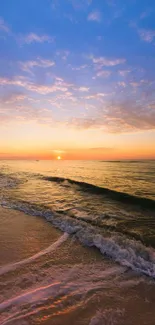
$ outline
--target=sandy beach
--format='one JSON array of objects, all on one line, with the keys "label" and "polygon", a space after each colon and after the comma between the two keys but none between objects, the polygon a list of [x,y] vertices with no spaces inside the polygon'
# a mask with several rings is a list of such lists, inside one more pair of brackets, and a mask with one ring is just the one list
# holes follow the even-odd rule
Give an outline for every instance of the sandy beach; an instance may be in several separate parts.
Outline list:
[{"label": "sandy beach", "polygon": [[[72,237],[68,236],[53,228],[53,226],[43,219],[39,217],[28,216],[23,213],[13,210],[0,208],[0,225],[1,253],[0,257],[1,263],[0,271],[1,275],[0,286],[0,315],[1,324],[30,324],[60,325],[83,324],[97,325],[106,324],[124,324],[129,325],[144,322],[141,324],[154,325],[154,315],[153,308],[155,296],[155,288],[152,281],[116,264],[104,258],[96,249],[83,246]],[[45,251],[50,242],[50,247],[49,252]],[[41,256],[37,256],[38,252]]]}]

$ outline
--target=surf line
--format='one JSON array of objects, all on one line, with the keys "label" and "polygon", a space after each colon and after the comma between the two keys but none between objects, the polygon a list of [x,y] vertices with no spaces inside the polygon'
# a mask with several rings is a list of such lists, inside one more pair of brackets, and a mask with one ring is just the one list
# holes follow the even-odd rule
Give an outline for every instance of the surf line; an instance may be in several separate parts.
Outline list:
[{"label": "surf line", "polygon": [[15,263],[9,264],[4,266],[0,268],[0,275],[2,275],[8,272],[13,271],[19,267],[21,266],[32,262],[38,258],[46,254],[50,253],[54,251],[64,242],[68,239],[69,235],[70,234],[64,233],[58,240],[51,245],[45,249],[32,256],[28,258]]}]

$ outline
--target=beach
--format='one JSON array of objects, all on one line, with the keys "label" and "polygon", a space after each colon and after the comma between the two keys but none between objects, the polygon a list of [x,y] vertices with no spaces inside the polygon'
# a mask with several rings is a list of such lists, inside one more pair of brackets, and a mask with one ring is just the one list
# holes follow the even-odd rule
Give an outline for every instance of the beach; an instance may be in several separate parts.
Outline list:
[{"label": "beach", "polygon": [[[32,169],[37,169],[37,163],[28,164],[23,171],[22,163],[17,173],[11,164],[5,162],[1,168],[1,196],[0,221],[0,323],[18,325],[44,324],[65,325],[77,324],[90,325],[112,325],[116,324],[123,325],[134,325],[141,324],[154,325],[154,317],[155,285],[154,281],[155,269],[155,253],[153,245],[153,230],[146,227],[146,221],[152,223],[154,211],[135,205],[130,206],[107,198],[101,195],[79,191],[79,185],[70,184],[66,181],[57,184],[43,180],[43,174],[47,176],[47,172],[51,178],[54,172],[47,170],[43,173],[32,173]],[[153,246],[145,244],[147,229]],[[128,226],[128,233],[124,226],[119,232],[118,228],[123,223]],[[129,218],[135,221],[135,226],[131,229]],[[139,239],[143,231],[143,241]],[[72,173],[72,179],[78,179]],[[61,168],[58,164],[59,173]]]}]

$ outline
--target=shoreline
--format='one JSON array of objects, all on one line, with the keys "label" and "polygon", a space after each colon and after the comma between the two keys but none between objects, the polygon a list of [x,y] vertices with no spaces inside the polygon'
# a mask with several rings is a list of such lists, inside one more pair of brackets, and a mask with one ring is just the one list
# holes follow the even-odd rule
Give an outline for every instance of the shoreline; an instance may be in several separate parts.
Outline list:
[{"label": "shoreline", "polygon": [[[148,325],[154,325],[154,319],[153,307],[155,296],[155,286],[154,282],[142,276],[119,265],[113,261],[103,257],[97,249],[82,246],[75,238],[69,236],[52,250],[48,251],[47,254],[41,254],[35,259],[29,259],[29,263],[20,266],[16,269],[2,275],[0,285],[1,292],[0,296],[1,324],[8,324],[8,319],[10,325],[41,325],[51,325],[51,323],[57,325],[68,325],[79,324],[90,325],[95,324],[100,325],[111,320],[111,324],[114,319],[118,325],[137,325],[138,321],[143,321],[145,315]],[[1,219],[10,218],[6,222],[10,228],[10,233],[14,236],[16,232],[16,226],[13,230],[10,220],[14,223],[18,221],[18,235],[21,239],[25,233],[29,237],[25,244],[31,245],[37,241],[41,245],[33,247],[33,252],[37,254],[48,247],[50,242],[54,246],[64,235],[62,232],[56,229],[49,223],[45,219],[26,215],[24,213],[8,209],[0,208]],[[30,252],[24,249],[21,257],[30,258]],[[22,247],[16,245],[17,254],[18,258]],[[10,251],[11,262],[16,262],[16,259],[13,261],[13,255]],[[32,240],[32,234],[37,237]],[[19,222],[23,225],[19,228]],[[19,238],[15,237],[18,243]],[[128,289],[128,296],[125,295]],[[140,310],[144,310],[141,315]],[[13,246],[10,241],[9,245]],[[7,231],[9,235],[9,229]]]}]

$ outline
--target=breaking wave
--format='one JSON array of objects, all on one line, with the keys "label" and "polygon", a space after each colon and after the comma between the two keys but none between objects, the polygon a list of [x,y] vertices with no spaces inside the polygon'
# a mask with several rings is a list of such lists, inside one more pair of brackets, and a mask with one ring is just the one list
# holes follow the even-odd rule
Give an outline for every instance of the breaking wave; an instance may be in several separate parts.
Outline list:
[{"label": "breaking wave", "polygon": [[75,219],[70,216],[60,214],[52,210],[45,206],[37,205],[24,202],[17,203],[11,204],[10,208],[16,209],[24,212],[29,215],[40,216],[46,218],[46,220],[50,222],[57,228],[64,232],[69,234],[73,236],[80,241],[83,245],[91,247],[95,247],[104,255],[119,263],[120,265],[125,266],[150,277],[155,278],[155,249],[147,247],[140,242],[133,239],[130,239],[123,235],[113,232],[109,232],[105,231],[101,228],[93,226],[87,221]]}]

